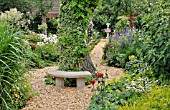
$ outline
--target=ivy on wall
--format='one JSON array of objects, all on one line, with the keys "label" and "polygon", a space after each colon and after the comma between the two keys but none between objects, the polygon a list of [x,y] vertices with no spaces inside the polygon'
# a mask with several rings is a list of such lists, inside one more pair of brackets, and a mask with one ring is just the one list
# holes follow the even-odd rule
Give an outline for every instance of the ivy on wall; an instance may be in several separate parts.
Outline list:
[{"label": "ivy on wall", "polygon": [[99,0],[92,0],[94,1],[88,0],[82,0],[84,1],[76,0],[61,0],[60,12],[59,17],[59,28],[58,26],[59,34],[59,40],[58,45],[59,43],[60,57],[60,62],[59,69],[62,70],[71,71],[69,70],[76,71],[82,70],[81,63],[82,62],[84,61],[89,52],[86,46],[85,40],[87,39],[86,31],[89,25],[89,22],[92,15],[94,9],[99,5],[101,1]]}]

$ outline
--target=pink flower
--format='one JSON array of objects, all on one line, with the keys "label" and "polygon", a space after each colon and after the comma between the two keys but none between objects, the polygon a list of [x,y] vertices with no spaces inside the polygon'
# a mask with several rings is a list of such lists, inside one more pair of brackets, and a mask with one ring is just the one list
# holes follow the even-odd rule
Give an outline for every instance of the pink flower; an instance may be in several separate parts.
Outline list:
[{"label": "pink flower", "polygon": [[133,25],[133,23],[131,21],[129,25],[131,28]]},{"label": "pink flower", "polygon": [[90,19],[90,24],[93,28],[94,24],[92,20],[91,21]]}]

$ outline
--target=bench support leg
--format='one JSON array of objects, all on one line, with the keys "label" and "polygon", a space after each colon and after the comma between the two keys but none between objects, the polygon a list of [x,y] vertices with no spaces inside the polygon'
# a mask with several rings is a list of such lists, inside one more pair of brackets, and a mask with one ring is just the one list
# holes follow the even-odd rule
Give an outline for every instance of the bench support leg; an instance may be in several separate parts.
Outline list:
[{"label": "bench support leg", "polygon": [[76,80],[78,90],[79,89],[83,89],[85,86],[85,78],[77,78]]},{"label": "bench support leg", "polygon": [[58,78],[54,79],[56,80],[56,87],[59,88],[64,88],[64,78]]}]

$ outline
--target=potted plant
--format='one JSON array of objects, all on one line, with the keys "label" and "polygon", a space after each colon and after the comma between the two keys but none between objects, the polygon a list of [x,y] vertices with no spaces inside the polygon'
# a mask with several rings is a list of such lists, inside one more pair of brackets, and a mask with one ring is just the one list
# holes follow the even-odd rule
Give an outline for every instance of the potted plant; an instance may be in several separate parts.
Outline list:
[{"label": "potted plant", "polygon": [[43,40],[36,34],[29,34],[31,35],[27,35],[26,38],[28,41],[32,49],[35,49],[37,44],[37,42],[39,42]]}]

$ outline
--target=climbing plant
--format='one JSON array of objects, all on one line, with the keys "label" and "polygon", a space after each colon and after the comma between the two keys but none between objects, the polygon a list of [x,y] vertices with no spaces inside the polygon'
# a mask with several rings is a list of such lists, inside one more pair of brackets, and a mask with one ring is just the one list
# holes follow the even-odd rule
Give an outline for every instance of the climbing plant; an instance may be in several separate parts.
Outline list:
[{"label": "climbing plant", "polygon": [[92,0],[94,1],[88,0],[81,1],[77,0],[61,0],[60,12],[59,19],[59,42],[58,41],[59,46],[60,58],[60,62],[59,69],[62,70],[73,71],[77,71],[82,70],[82,66],[81,64],[85,59],[89,52],[86,45],[87,36],[86,31],[89,25],[89,22],[91,18],[93,12],[95,8],[99,5],[101,0]]}]

